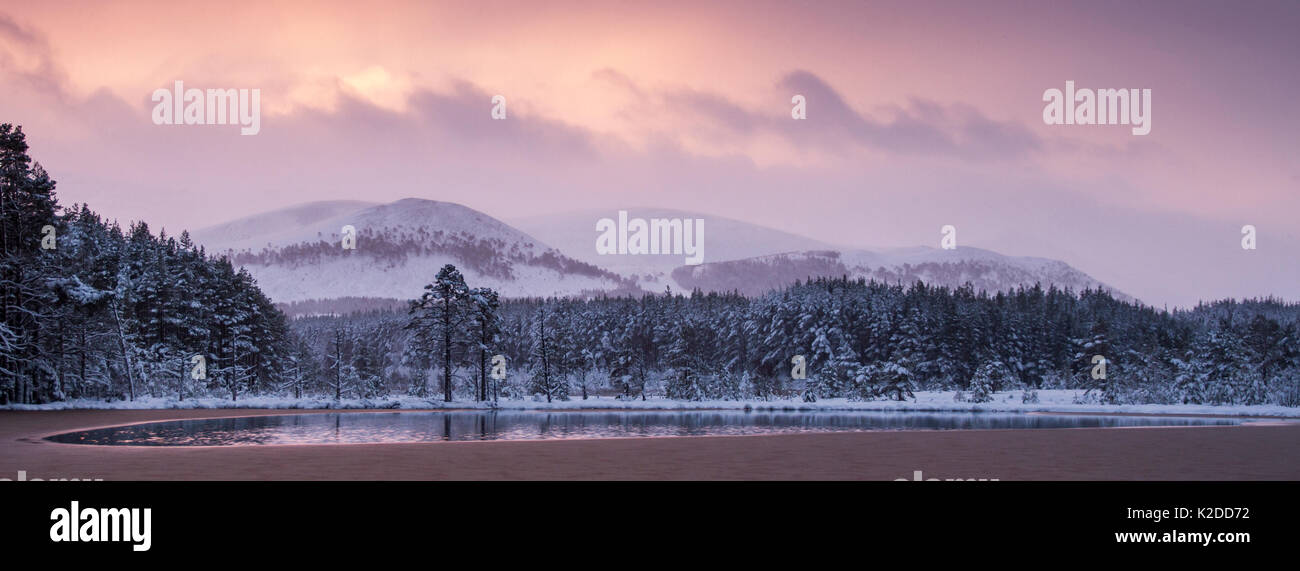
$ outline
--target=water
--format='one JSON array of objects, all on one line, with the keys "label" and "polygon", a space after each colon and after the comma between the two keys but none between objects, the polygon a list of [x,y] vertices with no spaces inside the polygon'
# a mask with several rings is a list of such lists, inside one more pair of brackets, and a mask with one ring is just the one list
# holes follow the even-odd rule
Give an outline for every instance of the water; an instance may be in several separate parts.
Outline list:
[{"label": "water", "polygon": [[1032,414],[1014,413],[936,413],[868,411],[840,412],[735,411],[569,411],[353,412],[263,416],[157,422],[69,433],[48,437],[53,442],[80,444],[153,446],[201,446],[428,442],[441,441],[582,439],[621,437],[655,437],[889,430],[1016,429],[1229,425],[1240,424],[1241,420],[1226,418],[1163,417]]}]

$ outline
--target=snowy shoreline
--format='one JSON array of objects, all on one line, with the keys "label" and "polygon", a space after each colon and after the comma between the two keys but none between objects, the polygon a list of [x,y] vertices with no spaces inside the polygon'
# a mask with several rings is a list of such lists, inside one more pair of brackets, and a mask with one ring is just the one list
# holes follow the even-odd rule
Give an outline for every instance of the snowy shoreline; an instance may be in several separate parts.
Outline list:
[{"label": "snowy shoreline", "polygon": [[606,397],[551,402],[517,399],[499,401],[495,406],[489,402],[461,401],[445,402],[441,400],[403,396],[378,399],[345,399],[337,401],[326,398],[248,397],[235,401],[219,398],[193,398],[180,401],[174,398],[143,398],[131,401],[74,400],[36,405],[16,404],[0,406],[0,410],[16,411],[201,409],[342,410],[426,410],[430,409],[569,410],[705,410],[709,409],[779,411],[858,411],[941,412],[1028,412],[1205,415],[1300,418],[1300,408],[1275,405],[1221,405],[1143,404],[1127,405],[1075,404],[1076,397],[1084,393],[1080,390],[1040,390],[1038,403],[1021,403],[1022,391],[995,392],[992,402],[976,403],[954,401],[952,392],[919,391],[913,401],[852,401],[845,399],[825,399],[815,402],[804,402],[798,399],[760,400],[718,400],[684,401],[655,398],[644,400],[623,400]]}]

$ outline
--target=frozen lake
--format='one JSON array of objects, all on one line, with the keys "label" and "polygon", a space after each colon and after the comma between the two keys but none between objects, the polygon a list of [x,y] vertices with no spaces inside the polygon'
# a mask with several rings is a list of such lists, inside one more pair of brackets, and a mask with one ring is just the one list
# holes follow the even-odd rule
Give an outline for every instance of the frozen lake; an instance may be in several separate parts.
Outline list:
[{"label": "frozen lake", "polygon": [[869,411],[803,412],[744,411],[508,411],[400,412],[341,412],[166,421],[67,433],[47,438],[53,442],[76,444],[153,446],[209,446],[427,442],[444,441],[580,439],[627,437],[666,437],[848,431],[878,431],[996,429],[1027,429],[1237,425],[1243,421],[1231,418],[1000,413],[992,412],[942,413]]}]

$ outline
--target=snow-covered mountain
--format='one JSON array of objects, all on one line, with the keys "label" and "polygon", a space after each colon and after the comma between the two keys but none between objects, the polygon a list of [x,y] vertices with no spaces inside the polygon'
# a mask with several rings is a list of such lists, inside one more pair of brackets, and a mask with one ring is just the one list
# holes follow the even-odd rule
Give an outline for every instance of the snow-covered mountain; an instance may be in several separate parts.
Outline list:
[{"label": "snow-covered mountain", "polygon": [[[472,287],[488,286],[508,297],[574,295],[595,291],[615,291],[629,284],[615,274],[568,257],[532,237],[481,212],[453,203],[410,198],[387,204],[344,201],[311,203],[244,218],[193,232],[193,239],[212,253],[229,254],[236,265],[246,267],[273,301],[284,303],[316,299],[355,297],[410,299],[417,297],[445,263],[456,264]],[[346,224],[357,229],[356,249],[347,251],[341,247],[341,231]]]},{"label": "snow-covered mountain", "polygon": [[736,291],[753,296],[811,277],[860,277],[888,283],[909,284],[919,280],[931,285],[955,288],[970,282],[975,289],[992,292],[1032,286],[1037,283],[1045,287],[1069,288],[1076,292],[1086,289],[1105,289],[1119,299],[1132,300],[1128,296],[1061,261],[1043,258],[1006,256],[992,251],[970,247],[947,250],[924,247],[915,247],[880,251],[852,250],[848,251],[822,250],[786,253],[676,268],[672,273],[673,281],[688,290],[698,288],[705,291]]},{"label": "snow-covered mountain", "polygon": [[920,247],[873,251],[844,248],[793,234],[727,218],[675,210],[645,208],[628,210],[630,216],[646,218],[705,219],[705,263],[694,266],[684,265],[681,255],[599,255],[595,247],[597,219],[616,217],[613,211],[584,211],[511,220],[511,224],[558,247],[568,255],[635,279],[640,288],[661,292],[666,284],[675,290],[736,291],[749,295],[758,295],[809,277],[847,275],[880,281],[909,283],[919,280],[935,285],[954,287],[970,282],[977,290],[1000,291],[1038,283],[1076,290],[1104,288],[1120,297],[1127,297],[1063,262],[1050,259],[1006,256],[987,250],[969,247],[948,250]]},{"label": "snow-covered mountain", "polygon": [[[193,232],[193,239],[213,253],[230,255],[235,264],[247,268],[274,302],[286,303],[322,300],[410,299],[418,296],[445,263],[460,267],[470,285],[492,287],[506,297],[583,295],[599,292],[662,291],[666,285],[677,291],[734,291],[755,296],[809,277],[846,275],[894,283],[924,282],[953,288],[971,282],[976,289],[997,292],[1038,283],[1076,290],[1104,288],[1127,300],[1126,296],[1061,261],[1041,258],[1012,257],[973,247],[945,250],[921,247],[876,251],[841,248],[804,237],[732,219],[665,209],[629,209],[635,218],[705,219],[704,264],[687,266],[682,255],[601,255],[596,253],[596,220],[617,217],[617,212],[588,211],[521,219],[510,225],[481,212],[453,203],[411,198],[385,204],[349,201],[316,202],[251,216]],[[357,229],[356,250],[344,250],[339,244],[345,224]]]},{"label": "snow-covered mountain", "polygon": [[[672,272],[684,262],[682,255],[600,255],[596,249],[596,222],[603,218],[617,219],[618,210],[583,210],[507,220],[511,225],[554,246],[572,257],[637,280],[640,287],[652,291],[662,291],[666,284],[678,289],[679,285],[672,280]],[[724,217],[663,208],[628,208],[629,217],[653,219],[705,220],[704,262],[721,262],[795,251],[830,249],[836,248],[824,242],[766,227]]]},{"label": "snow-covered mountain", "polygon": [[333,226],[335,219],[345,219],[353,214],[378,205],[370,202],[341,200],[313,202],[245,217],[192,232],[192,239],[214,252],[258,250],[262,248],[301,242],[311,239],[304,231],[313,228],[332,228],[336,234],[342,226]]}]

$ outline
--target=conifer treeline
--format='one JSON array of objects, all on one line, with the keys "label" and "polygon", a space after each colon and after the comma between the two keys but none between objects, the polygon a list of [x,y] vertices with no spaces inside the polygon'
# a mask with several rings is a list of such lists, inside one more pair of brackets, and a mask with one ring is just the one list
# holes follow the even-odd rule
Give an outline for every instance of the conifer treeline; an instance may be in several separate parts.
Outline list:
[{"label": "conifer treeline", "polygon": [[[1038,286],[996,294],[915,284],[904,286],[861,280],[821,278],[755,299],[737,294],[646,295],[639,297],[509,300],[500,303],[491,340],[475,337],[471,319],[425,330],[438,333],[433,351],[410,330],[411,316],[405,312],[379,311],[345,317],[317,317],[294,321],[299,331],[341,331],[359,347],[384,342],[383,361],[368,365],[390,390],[423,394],[430,382],[443,389],[450,362],[451,389],[459,399],[483,398],[483,355],[505,355],[509,373],[503,383],[486,382],[495,395],[568,399],[598,391],[628,398],[718,399],[793,398],[907,399],[916,390],[963,391],[978,401],[990,391],[1048,388],[1087,389],[1085,399],[1107,403],[1300,404],[1300,306],[1268,299],[1206,304],[1189,311],[1167,312],[1116,299],[1104,291],[1075,292]],[[792,378],[792,358],[800,354],[806,361],[806,379]],[[1105,378],[1094,378],[1098,355],[1104,359]]]},{"label": "conifer treeline", "polygon": [[294,346],[284,316],[257,287],[248,272],[234,269],[227,259],[209,257],[184,233],[178,238],[154,233],[141,221],[124,230],[80,204],[64,209],[57,202],[54,183],[40,166],[31,162],[22,127],[0,125],[0,298],[4,318],[0,325],[0,402],[36,403],[79,397],[132,399],[143,395],[178,397],[218,394],[234,399],[248,392],[278,391],[287,381]]}]

